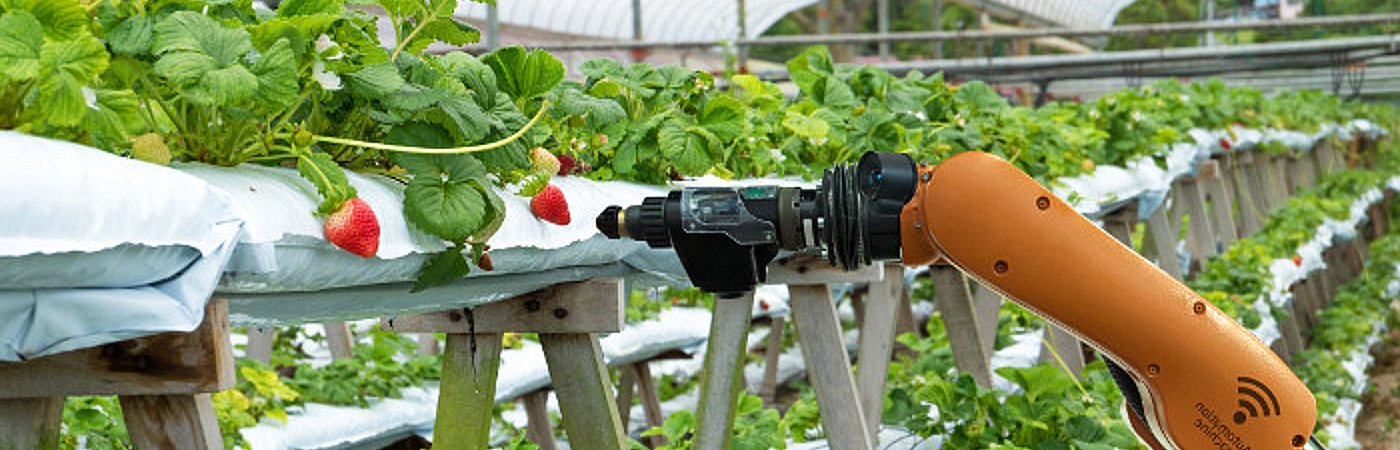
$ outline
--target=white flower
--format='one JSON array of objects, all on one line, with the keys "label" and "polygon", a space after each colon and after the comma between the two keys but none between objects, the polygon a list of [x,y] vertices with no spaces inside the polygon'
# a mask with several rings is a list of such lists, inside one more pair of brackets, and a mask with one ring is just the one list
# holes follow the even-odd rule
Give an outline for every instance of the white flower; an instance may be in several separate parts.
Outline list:
[{"label": "white flower", "polygon": [[97,96],[96,91],[90,88],[85,86],[81,90],[87,107],[94,110],[98,110],[97,100]]},{"label": "white flower", "polygon": [[774,148],[767,149],[768,150],[773,160],[778,162],[782,162],[786,160],[786,156],[780,149]]},{"label": "white flower", "polygon": [[1142,115],[1140,111],[1133,111],[1131,117],[1134,122],[1140,122],[1142,119]]},{"label": "white flower", "polygon": [[341,89],[341,80],[339,76],[333,72],[325,71],[324,63],[318,60],[313,67],[313,77],[323,88],[329,91],[335,91]]}]

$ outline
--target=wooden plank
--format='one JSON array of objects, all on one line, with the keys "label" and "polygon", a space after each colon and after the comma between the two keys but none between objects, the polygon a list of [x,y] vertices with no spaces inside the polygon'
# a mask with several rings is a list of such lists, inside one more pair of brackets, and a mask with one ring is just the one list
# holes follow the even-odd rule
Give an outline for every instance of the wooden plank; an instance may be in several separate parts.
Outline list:
[{"label": "wooden plank", "polygon": [[1290,357],[1306,347],[1303,341],[1302,330],[1296,316],[1291,315],[1280,322],[1279,326],[1283,339],[1286,343],[1287,353]]},{"label": "wooden plank", "polygon": [[89,395],[145,395],[206,393],[230,388],[235,381],[232,345],[228,333],[227,302],[221,299],[211,299],[205,309],[205,321],[190,333],[163,333],[21,362],[0,362],[0,399]]},{"label": "wooden plank", "polygon": [[1279,208],[1286,204],[1287,200],[1291,196],[1292,189],[1288,181],[1286,163],[1286,157],[1281,155],[1269,155],[1271,164],[1269,166],[1270,186],[1271,192],[1274,196],[1273,209]]},{"label": "wooden plank", "polygon": [[1165,208],[1159,208],[1148,218],[1147,230],[1153,239],[1158,260],[1157,265],[1175,279],[1182,280],[1182,273],[1179,256],[1176,252],[1176,245],[1178,241],[1178,228],[1168,221]]},{"label": "wooden plank", "polygon": [[789,285],[792,315],[799,337],[798,341],[808,368],[807,375],[815,391],[824,428],[831,448],[838,450],[871,450],[873,446],[858,393],[834,305],[827,285]]},{"label": "wooden plank", "polygon": [[[1313,316],[1314,307],[1311,298],[1311,287],[1307,285],[1308,280],[1305,278],[1290,286],[1289,290],[1292,297],[1291,306],[1292,315],[1297,319],[1304,330],[1310,329],[1316,323]],[[1307,340],[1305,334],[1304,339]]]},{"label": "wooden plank", "polygon": [[912,306],[912,302],[909,291],[906,289],[901,292],[899,308],[899,312],[896,323],[896,336],[911,333],[921,336],[924,334],[915,317]]},{"label": "wooden plank", "polygon": [[1211,222],[1205,206],[1205,198],[1199,183],[1195,178],[1186,177],[1178,180],[1177,188],[1181,191],[1179,197],[1183,202],[1183,206],[1190,218],[1188,226],[1188,233],[1191,237],[1190,241],[1193,245],[1191,249],[1193,263],[1203,267],[1208,258],[1218,254],[1215,234],[1211,227]]},{"label": "wooden plank", "polygon": [[765,345],[764,368],[759,394],[763,400],[765,407],[772,407],[776,404],[777,386],[777,378],[782,348],[782,336],[786,318],[779,316],[770,320],[768,340]]},{"label": "wooden plank", "polygon": [[553,387],[558,398],[564,425],[571,447],[583,449],[614,450],[623,450],[628,447],[626,434],[620,421],[610,379],[597,335],[577,333],[566,334],[542,333],[540,339],[549,369]]},{"label": "wooden plank", "polygon": [[752,316],[753,293],[749,292],[735,299],[716,299],[702,374],[695,437],[695,448],[702,450],[727,450],[730,445],[745,352],[747,330]]},{"label": "wooden plank", "polygon": [[276,330],[272,327],[249,327],[247,333],[247,342],[245,346],[245,357],[269,365],[272,352]]},{"label": "wooden plank", "polygon": [[1083,369],[1085,363],[1081,344],[1077,338],[1059,326],[1048,322],[1043,334],[1043,348],[1040,359],[1043,362],[1049,362],[1068,371],[1073,376],[1077,378]]},{"label": "wooden plank", "polygon": [[767,283],[772,284],[805,285],[835,283],[865,283],[879,280],[883,272],[879,265],[870,265],[853,271],[847,272],[833,266],[823,257],[806,253],[797,253],[790,256],[778,259],[769,265]]},{"label": "wooden plank", "polygon": [[977,383],[984,387],[990,387],[992,379],[989,363],[990,353],[986,352],[979,326],[976,309],[972,306],[972,298],[962,274],[957,268],[945,265],[936,265],[929,268],[934,286],[935,304],[945,324],[957,368],[962,371],[970,374]]},{"label": "wooden plank", "polygon": [[427,355],[437,355],[441,353],[441,350],[439,342],[433,333],[419,333],[417,337],[418,346],[417,351],[418,354]]},{"label": "wooden plank", "polygon": [[428,333],[439,332],[469,334],[474,333],[532,332],[537,333],[609,333],[621,331],[624,318],[624,295],[620,279],[608,278],[561,284],[507,300],[481,305],[471,309],[471,321],[463,309],[381,319],[382,329],[405,333]]},{"label": "wooden plank", "polygon": [[502,347],[502,335],[498,333],[465,334],[449,333],[445,347],[439,396],[437,406],[433,442],[442,448],[484,450],[488,448],[497,377]]},{"label": "wooden plank", "polygon": [[876,443],[882,413],[886,382],[895,336],[895,323],[898,313],[898,306],[904,286],[903,266],[895,264],[883,264],[883,280],[869,285],[864,319],[861,323],[858,357],[857,387],[865,417],[867,431],[871,432],[870,439]]},{"label": "wooden plank", "polygon": [[65,397],[45,397],[43,398],[31,398],[0,400],[0,450],[17,450],[32,449],[55,450],[59,449],[59,439],[62,426],[62,413]]},{"label": "wooden plank", "polygon": [[979,341],[982,345],[985,354],[989,357],[994,353],[997,330],[999,323],[999,314],[1002,303],[1002,296],[995,291],[985,286],[981,285],[970,277],[965,277],[971,287],[979,336]]},{"label": "wooden plank", "polygon": [[1316,168],[1314,160],[1309,154],[1300,154],[1295,158],[1294,173],[1295,178],[1298,182],[1298,186],[1299,190],[1303,190],[1310,189],[1316,186],[1317,178]]},{"label": "wooden plank", "polygon": [[344,321],[329,321],[322,323],[328,347],[333,359],[350,359],[354,358],[352,350],[354,340],[352,334]]},{"label": "wooden plank", "polygon": [[140,395],[119,397],[125,422],[133,447],[142,450],[220,450],[224,447],[210,393],[188,395]]},{"label": "wooden plank", "polygon": [[[642,405],[646,418],[646,422],[649,427],[661,427],[664,423],[664,414],[660,405],[659,395],[649,368],[649,364],[645,362],[640,362],[630,366],[635,373],[635,377],[637,381],[637,393]],[[665,436],[658,435],[648,438],[652,447],[659,447],[668,443]]]},{"label": "wooden plank", "polygon": [[619,367],[619,382],[616,399],[619,416],[625,430],[629,423],[631,409],[633,401],[633,395],[636,390],[636,373],[632,369],[631,364]]},{"label": "wooden plank", "polygon": [[1231,183],[1231,196],[1237,211],[1237,230],[1240,237],[1250,235],[1260,230],[1262,217],[1254,199],[1255,195],[1251,192],[1250,183],[1249,163],[1248,153],[1242,154],[1231,154],[1227,160],[1226,177]]},{"label": "wooden plank", "polygon": [[1212,229],[1215,235],[1220,248],[1228,248],[1240,238],[1232,216],[1234,201],[1229,190],[1225,172],[1219,169],[1219,160],[1213,159],[1202,163],[1200,170],[1206,187],[1206,193],[1209,203]]},{"label": "wooden plank", "polygon": [[540,390],[527,394],[521,398],[527,417],[526,438],[537,445],[542,450],[556,450],[557,446],[547,410],[547,400],[549,394],[547,390]]}]

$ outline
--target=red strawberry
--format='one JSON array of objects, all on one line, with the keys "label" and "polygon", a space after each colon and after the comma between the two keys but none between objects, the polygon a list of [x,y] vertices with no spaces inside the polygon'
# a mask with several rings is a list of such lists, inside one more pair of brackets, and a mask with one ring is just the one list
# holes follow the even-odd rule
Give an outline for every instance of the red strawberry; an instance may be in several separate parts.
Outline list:
[{"label": "red strawberry", "polygon": [[531,152],[529,156],[532,166],[535,172],[545,174],[553,174],[559,172],[561,164],[557,158],[547,150],[541,147],[535,147]]},{"label": "red strawberry", "polygon": [[1219,146],[1223,149],[1227,151],[1232,149],[1232,143],[1226,138],[1221,138],[1219,141]]},{"label": "red strawberry", "polygon": [[1302,258],[1297,255],[1292,256],[1292,260],[1296,266],[1301,266],[1302,262]]},{"label": "red strawberry", "polygon": [[574,173],[577,166],[575,158],[566,154],[562,154],[557,156],[558,161],[560,166],[557,174],[562,176]]},{"label": "red strawberry", "polygon": [[375,257],[379,244],[380,228],[374,213],[368,204],[359,198],[353,198],[343,203],[334,213],[326,217],[323,228],[326,239],[333,244],[347,251],[365,258]]},{"label": "red strawberry", "polygon": [[769,303],[765,300],[760,299],[759,304],[760,310],[765,311],[769,311],[770,307]]},{"label": "red strawberry", "polygon": [[568,225],[571,221],[568,205],[562,190],[553,185],[547,185],[543,190],[533,197],[530,203],[531,212],[540,219],[559,225]]}]

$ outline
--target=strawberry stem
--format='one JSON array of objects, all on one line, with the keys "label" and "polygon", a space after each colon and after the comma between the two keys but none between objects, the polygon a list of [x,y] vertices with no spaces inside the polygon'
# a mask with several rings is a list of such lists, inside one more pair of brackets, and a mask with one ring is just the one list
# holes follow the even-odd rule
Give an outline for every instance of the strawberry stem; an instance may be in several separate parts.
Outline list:
[{"label": "strawberry stem", "polygon": [[[312,135],[313,141],[387,151],[423,154],[458,154],[478,152],[495,149],[509,144],[520,138],[540,120],[548,108],[549,104],[547,100],[542,102],[540,110],[536,114],[526,125],[513,134],[505,138],[491,143],[469,146],[449,148],[427,148],[378,143],[318,135]],[[290,134],[284,134],[284,138],[290,137]]]}]

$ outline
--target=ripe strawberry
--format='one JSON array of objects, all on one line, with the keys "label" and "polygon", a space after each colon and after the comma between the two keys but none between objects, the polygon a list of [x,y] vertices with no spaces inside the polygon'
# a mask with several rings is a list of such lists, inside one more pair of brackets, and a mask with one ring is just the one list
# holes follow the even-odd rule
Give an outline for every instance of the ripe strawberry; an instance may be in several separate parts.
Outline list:
[{"label": "ripe strawberry", "polygon": [[1292,258],[1293,263],[1297,266],[1301,266],[1302,262],[1302,258],[1298,255],[1294,255]]},{"label": "ripe strawberry", "polygon": [[324,233],[327,240],[338,247],[365,258],[373,257],[377,252],[379,244],[380,228],[374,213],[368,204],[359,198],[353,198],[343,203],[334,213],[326,217],[324,224]]},{"label": "ripe strawberry", "polygon": [[759,304],[760,310],[765,311],[769,311],[770,307],[769,303],[765,300],[760,299]]},{"label": "ripe strawberry", "polygon": [[541,147],[536,147],[531,152],[529,156],[533,169],[536,173],[547,174],[554,174],[559,172],[561,164],[557,158],[547,150]]},{"label": "ripe strawberry", "polygon": [[1219,146],[1224,150],[1228,151],[1232,149],[1232,144],[1229,139],[1225,138],[1221,138],[1219,142]]},{"label": "ripe strawberry", "polygon": [[531,212],[540,219],[559,225],[568,225],[571,221],[567,202],[563,193],[557,186],[548,185],[539,193],[534,196],[530,203]]},{"label": "ripe strawberry", "polygon": [[557,174],[562,176],[574,173],[577,167],[577,161],[573,157],[566,154],[562,154],[557,157],[560,166]]}]

